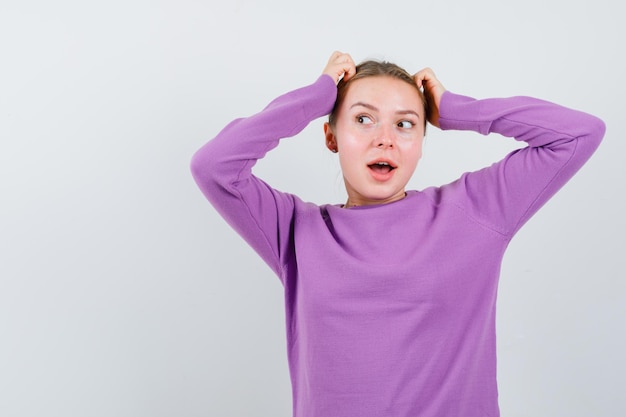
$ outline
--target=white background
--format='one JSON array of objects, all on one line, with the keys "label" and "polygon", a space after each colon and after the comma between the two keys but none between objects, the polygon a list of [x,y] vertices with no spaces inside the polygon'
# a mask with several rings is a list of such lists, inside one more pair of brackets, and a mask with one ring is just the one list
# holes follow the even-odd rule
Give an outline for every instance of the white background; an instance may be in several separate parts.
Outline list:
[{"label": "white background", "polygon": [[[618,1],[440,1],[162,1],[1,1],[0,6],[0,416],[291,416],[291,397],[285,346],[282,288],[269,269],[216,214],[197,189],[187,168],[192,154],[233,118],[253,114],[281,93],[314,82],[334,49],[350,52],[356,61],[372,58],[391,60],[413,72],[430,65],[449,90],[476,97],[532,95],[599,115],[609,127],[603,144],[582,171],[526,225],[510,246],[503,265],[498,306],[499,379],[502,416],[626,416],[624,393],[625,358],[625,208],[624,42],[626,35]],[[295,139],[281,143],[254,171],[276,187],[317,203],[345,201],[337,159],[323,147],[322,120],[317,120]],[[410,189],[447,183],[466,171],[486,166],[517,146],[511,139],[429,129],[424,155]]]}]

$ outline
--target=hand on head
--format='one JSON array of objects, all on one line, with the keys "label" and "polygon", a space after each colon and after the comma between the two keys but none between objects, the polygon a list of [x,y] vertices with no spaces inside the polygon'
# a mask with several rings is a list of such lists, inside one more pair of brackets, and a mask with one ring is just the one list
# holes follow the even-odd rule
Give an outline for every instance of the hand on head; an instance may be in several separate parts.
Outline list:
[{"label": "hand on head", "polygon": [[[413,77],[419,89],[423,89],[424,94],[428,103],[428,121],[434,126],[439,127],[439,109],[441,97],[446,90],[442,84],[435,75],[431,68],[425,68],[417,72]],[[346,81],[356,74],[356,66],[352,58],[349,54],[338,51],[334,51],[330,58],[322,74],[327,74],[332,77],[336,84],[343,78]]]},{"label": "hand on head", "polygon": [[441,98],[443,94],[446,90],[439,80],[436,77],[432,69],[428,68],[425,68],[416,73],[413,77],[418,87],[423,89],[424,94],[428,103],[428,121],[434,126],[439,127],[439,110]]},{"label": "hand on head", "polygon": [[349,54],[336,51],[331,56],[322,74],[327,74],[331,76],[335,82],[337,84],[342,77],[347,81],[356,73],[356,66],[353,60]]}]

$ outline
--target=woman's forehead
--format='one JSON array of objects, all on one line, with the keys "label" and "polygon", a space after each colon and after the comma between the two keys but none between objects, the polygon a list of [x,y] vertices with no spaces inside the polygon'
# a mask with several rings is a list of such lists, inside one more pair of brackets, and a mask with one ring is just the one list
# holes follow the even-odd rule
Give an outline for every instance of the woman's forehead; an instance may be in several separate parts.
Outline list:
[{"label": "woman's forehead", "polygon": [[395,106],[408,107],[423,110],[422,102],[417,87],[410,84],[405,81],[389,76],[373,76],[356,80],[351,84],[347,92],[343,105],[348,108],[352,107],[355,103],[364,103],[373,106]]}]

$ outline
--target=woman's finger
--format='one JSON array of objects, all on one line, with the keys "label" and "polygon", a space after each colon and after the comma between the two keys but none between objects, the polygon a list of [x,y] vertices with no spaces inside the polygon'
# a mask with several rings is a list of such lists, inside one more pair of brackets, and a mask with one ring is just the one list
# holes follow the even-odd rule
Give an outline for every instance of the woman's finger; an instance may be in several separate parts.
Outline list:
[{"label": "woman's finger", "polygon": [[336,51],[331,54],[326,67],[323,72],[324,73],[329,75],[335,80],[336,84],[342,76],[346,81],[356,73],[356,67],[353,60],[349,54],[338,51]]}]

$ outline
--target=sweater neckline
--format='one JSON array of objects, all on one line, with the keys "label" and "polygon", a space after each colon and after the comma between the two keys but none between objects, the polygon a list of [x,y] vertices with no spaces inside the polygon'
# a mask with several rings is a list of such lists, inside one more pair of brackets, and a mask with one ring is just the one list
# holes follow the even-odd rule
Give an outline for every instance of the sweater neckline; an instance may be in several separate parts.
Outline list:
[{"label": "sweater neckline", "polygon": [[390,209],[403,204],[406,204],[406,202],[413,199],[419,192],[415,190],[407,190],[405,193],[405,197],[401,199],[388,203],[377,204],[369,205],[355,206],[346,208],[344,204],[334,204],[330,206],[332,207],[346,212],[355,211],[364,211],[377,210],[389,208]]}]

